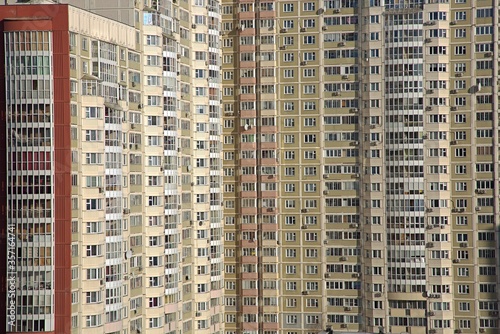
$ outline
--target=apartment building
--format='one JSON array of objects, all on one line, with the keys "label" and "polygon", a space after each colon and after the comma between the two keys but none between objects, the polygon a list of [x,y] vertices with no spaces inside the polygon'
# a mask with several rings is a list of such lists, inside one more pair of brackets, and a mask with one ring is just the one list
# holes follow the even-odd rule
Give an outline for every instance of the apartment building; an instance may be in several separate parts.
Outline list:
[{"label": "apartment building", "polygon": [[6,251],[0,263],[7,275],[2,277],[2,326],[7,332],[96,333],[131,333],[222,332],[223,298],[222,261],[221,152],[219,10],[217,3],[206,4],[171,1],[133,1],[114,9],[109,1],[96,4],[74,1],[71,5],[53,4],[5,5],[0,11],[5,69],[1,96],[5,127],[1,129],[7,161],[2,166],[2,210],[5,214],[1,230]]},{"label": "apartment building", "polygon": [[5,221],[0,230],[7,242],[7,255],[1,258],[0,267],[19,278],[2,277],[2,293],[14,292],[0,299],[3,322],[9,321],[11,296],[15,295],[15,331],[85,332],[113,333],[197,331],[232,334],[315,334],[329,327],[337,332],[434,333],[497,333],[499,320],[497,280],[498,168],[498,44],[498,4],[483,0],[421,1],[355,0],[295,1],[199,0],[103,2],[65,1],[95,13],[64,6],[18,6],[1,8],[6,79],[0,83],[6,126],[1,132],[7,164],[0,165],[3,182],[2,202]]},{"label": "apartment building", "polygon": [[224,212],[225,256],[225,333],[313,334],[329,326],[340,332],[433,333],[498,333],[497,253],[498,197],[498,4],[482,0],[422,1],[338,0],[268,1],[222,0]]}]

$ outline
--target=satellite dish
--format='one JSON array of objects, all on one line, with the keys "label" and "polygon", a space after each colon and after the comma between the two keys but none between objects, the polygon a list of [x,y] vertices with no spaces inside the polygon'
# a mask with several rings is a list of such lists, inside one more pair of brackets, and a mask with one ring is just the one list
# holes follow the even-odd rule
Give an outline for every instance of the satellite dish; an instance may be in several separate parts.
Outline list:
[{"label": "satellite dish", "polygon": [[478,92],[481,91],[482,86],[480,82],[479,84],[478,82],[477,89]]},{"label": "satellite dish", "polygon": [[133,253],[131,252],[133,251],[129,250],[125,253],[125,259],[129,259],[131,258]]},{"label": "satellite dish", "polygon": [[249,125],[247,124],[245,124],[244,127],[245,130],[248,130],[249,129]]}]

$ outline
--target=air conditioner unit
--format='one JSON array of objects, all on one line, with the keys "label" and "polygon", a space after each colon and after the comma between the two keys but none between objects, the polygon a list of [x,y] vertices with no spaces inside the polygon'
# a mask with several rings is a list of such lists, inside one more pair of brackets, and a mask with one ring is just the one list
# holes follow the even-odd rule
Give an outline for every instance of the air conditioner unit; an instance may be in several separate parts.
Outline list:
[{"label": "air conditioner unit", "polygon": [[123,214],[129,214],[130,213],[130,209],[123,209]]},{"label": "air conditioner unit", "polygon": [[339,258],[339,261],[347,261],[347,257],[343,256]]},{"label": "air conditioner unit", "polygon": [[458,208],[454,208],[451,210],[454,214],[455,213],[459,212],[459,209]]},{"label": "air conditioner unit", "polygon": [[136,126],[133,122],[131,125],[132,130],[133,129],[137,128],[136,127]]},{"label": "air conditioner unit", "polygon": [[377,142],[370,142],[371,147],[372,146],[376,146],[377,144]]},{"label": "air conditioner unit", "polygon": [[280,50],[286,50],[286,46],[284,45],[282,46],[280,46]]},{"label": "air conditioner unit", "polygon": [[334,92],[333,91],[332,96],[340,96],[340,93],[338,92]]},{"label": "air conditioner unit", "polygon": [[444,225],[440,225],[441,230],[442,229],[445,229],[446,225],[442,224]]},{"label": "air conditioner unit", "polygon": [[324,179],[328,179],[329,178],[329,174],[323,174],[323,177]]},{"label": "air conditioner unit", "polygon": [[432,111],[433,110],[432,106],[426,106],[425,110],[428,111]]},{"label": "air conditioner unit", "polygon": [[356,223],[352,223],[348,225],[350,226],[348,227],[353,228],[357,228],[360,226]]},{"label": "air conditioner unit", "polygon": [[372,125],[374,124],[370,125],[370,129],[375,129],[376,127],[376,125]]},{"label": "air conditioner unit", "polygon": [[323,193],[323,195],[328,195],[329,194],[328,190],[324,190]]},{"label": "air conditioner unit", "polygon": [[338,42],[338,47],[343,47],[347,44],[344,42],[340,42],[339,44]]},{"label": "air conditioner unit", "polygon": [[456,89],[452,89],[451,91],[450,89],[450,94],[457,94],[458,91]]},{"label": "air conditioner unit", "polygon": [[343,328],[347,328],[347,324],[341,324],[340,327]]},{"label": "air conditioner unit", "polygon": [[422,138],[422,139],[426,140],[424,139],[428,139],[428,136],[427,135],[423,135]]},{"label": "air conditioner unit", "polygon": [[485,333],[485,329],[484,328],[480,328],[479,331],[481,333]]},{"label": "air conditioner unit", "polygon": [[456,145],[457,143],[457,141],[456,140],[452,140],[451,142],[450,140],[450,145]]},{"label": "air conditioner unit", "polygon": [[196,317],[200,317],[202,315],[201,312],[196,312],[195,315]]},{"label": "air conditioner unit", "polygon": [[382,295],[382,293],[381,292],[377,292],[373,295],[376,297],[381,297]]},{"label": "air conditioner unit", "polygon": [[302,295],[307,295],[310,293],[307,291],[302,291]]},{"label": "air conditioner unit", "polygon": [[358,113],[359,111],[359,109],[357,108],[352,108],[348,111],[351,113]]},{"label": "air conditioner unit", "polygon": [[450,25],[455,25],[458,23],[455,21],[450,21]]},{"label": "air conditioner unit", "polygon": [[436,334],[436,330],[434,329],[430,329],[428,333],[431,334]]},{"label": "air conditioner unit", "polygon": [[346,306],[348,307],[344,307],[344,311],[352,311],[352,307]]},{"label": "air conditioner unit", "polygon": [[493,55],[493,53],[491,52],[486,52],[485,55],[485,57],[492,57]]},{"label": "air conditioner unit", "polygon": [[99,193],[104,193],[104,188],[100,187],[99,189]]},{"label": "air conditioner unit", "polygon": [[430,94],[434,93],[434,90],[433,89],[429,89],[425,92],[428,94]]},{"label": "air conditioner unit", "polygon": [[450,111],[456,111],[459,109],[455,106],[451,106],[450,109]]},{"label": "air conditioner unit", "polygon": [[300,32],[306,32],[306,28],[302,27],[301,29],[300,27]]},{"label": "air conditioner unit", "polygon": [[427,207],[426,212],[429,213],[433,212],[433,209],[432,208],[428,208]]},{"label": "air conditioner unit", "polygon": [[324,244],[326,245],[330,242],[328,240],[324,240],[323,243]]},{"label": "air conditioner unit", "polygon": [[435,312],[431,311],[429,313],[428,311],[428,316],[434,316],[435,314]]},{"label": "air conditioner unit", "polygon": [[308,226],[307,225],[303,225],[302,224],[301,229],[308,229]]},{"label": "air conditioner unit", "polygon": [[499,312],[497,311],[490,311],[489,314],[491,316],[498,316]]},{"label": "air conditioner unit", "polygon": [[197,25],[196,24],[192,24],[191,28],[192,26],[192,29],[196,29]]},{"label": "air conditioner unit", "polygon": [[356,178],[360,178],[360,174],[358,173],[356,173],[352,175],[354,176],[352,177]]},{"label": "air conditioner unit", "polygon": [[437,23],[434,21],[428,21],[423,24],[427,26],[435,25]]},{"label": "air conditioner unit", "polygon": [[361,277],[361,273],[353,273],[352,276],[353,278],[357,278]]},{"label": "air conditioner unit", "polygon": [[324,276],[324,278],[330,278],[330,273],[325,273]]},{"label": "air conditioner unit", "polygon": [[427,248],[433,248],[434,247],[434,243],[432,242],[428,242],[427,244]]},{"label": "air conditioner unit", "polygon": [[486,191],[482,189],[477,189],[475,192],[478,194],[485,194]]},{"label": "air conditioner unit", "polygon": [[307,65],[307,61],[301,61],[300,64],[302,66],[306,66]]},{"label": "air conditioner unit", "polygon": [[323,26],[322,29],[324,31],[325,31],[329,28],[327,26]]},{"label": "air conditioner unit", "polygon": [[462,332],[462,330],[460,329],[456,329],[454,332],[454,333],[459,334],[463,333]]},{"label": "air conditioner unit", "polygon": [[432,42],[432,39],[431,38],[427,38],[423,41],[426,43],[428,43]]},{"label": "air conditioner unit", "polygon": [[280,28],[280,33],[286,33],[288,30],[286,28],[282,28],[281,30]]},{"label": "air conditioner unit", "polygon": [[348,75],[344,74],[343,76],[342,74],[342,79],[348,80],[347,79],[350,77]]},{"label": "air conditioner unit", "polygon": [[456,72],[455,77],[462,77],[463,74],[461,73],[457,73]]},{"label": "air conditioner unit", "polygon": [[351,142],[351,146],[358,146],[359,145],[359,141],[353,141],[355,142]]},{"label": "air conditioner unit", "polygon": [[460,259],[453,259],[452,262],[455,263],[460,263]]},{"label": "air conditioner unit", "polygon": [[301,210],[301,212],[306,213],[309,211],[307,208],[305,208]]},{"label": "air conditioner unit", "polygon": [[338,8],[334,8],[333,11],[333,13],[340,13],[340,9]]},{"label": "air conditioner unit", "polygon": [[177,59],[180,59],[181,58],[181,54],[177,54]]},{"label": "air conditioner unit", "polygon": [[481,207],[477,206],[475,207],[475,211],[481,211]]},{"label": "air conditioner unit", "polygon": [[460,247],[464,248],[468,247],[468,243],[466,242],[461,242],[460,245]]},{"label": "air conditioner unit", "polygon": [[434,228],[434,225],[429,224],[428,226],[427,224],[427,229],[429,229],[429,230]]}]

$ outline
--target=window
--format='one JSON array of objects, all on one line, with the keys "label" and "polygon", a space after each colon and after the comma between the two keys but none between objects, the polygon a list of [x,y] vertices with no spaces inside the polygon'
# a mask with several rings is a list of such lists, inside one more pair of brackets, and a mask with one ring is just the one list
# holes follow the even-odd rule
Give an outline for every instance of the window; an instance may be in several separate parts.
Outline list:
[{"label": "window", "polygon": [[315,44],[316,40],[315,41],[315,36],[304,36],[303,39],[303,43],[306,44]]},{"label": "window", "polygon": [[102,210],[102,199],[87,199],[86,202],[86,210]]},{"label": "window", "polygon": [[457,21],[466,20],[466,12],[464,11],[457,11],[459,12],[455,12],[455,20]]},{"label": "window", "polygon": [[86,292],[86,303],[98,303],[102,302],[102,296],[101,291],[92,291],[90,292]]},{"label": "window", "polygon": [[101,256],[102,254],[102,245],[87,245],[86,248],[86,256],[89,257]]},{"label": "window", "polygon": [[101,315],[89,315],[87,316],[86,317],[86,327],[94,327],[101,326],[102,324]]},{"label": "window", "polygon": [[294,60],[294,53],[284,53],[283,56],[283,61],[286,62],[293,62]]},{"label": "window", "polygon": [[459,285],[458,286],[458,293],[461,294],[469,294],[470,290],[470,286],[469,285],[461,284]]},{"label": "window", "polygon": [[286,118],[284,121],[284,127],[293,127],[295,126],[294,121],[294,119],[292,118]]},{"label": "window", "polygon": [[283,6],[283,12],[293,12],[294,10],[294,4],[292,3],[284,3]]}]

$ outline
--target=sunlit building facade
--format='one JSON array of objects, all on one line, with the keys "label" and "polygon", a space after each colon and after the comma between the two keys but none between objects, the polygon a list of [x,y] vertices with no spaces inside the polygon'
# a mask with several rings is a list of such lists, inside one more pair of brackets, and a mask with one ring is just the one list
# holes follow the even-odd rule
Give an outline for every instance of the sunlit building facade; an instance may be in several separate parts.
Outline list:
[{"label": "sunlit building facade", "polygon": [[[6,66],[3,98],[5,129],[3,150],[8,160],[1,166],[5,189],[1,206],[5,216],[2,233],[10,240],[2,264],[17,279],[12,287],[3,277],[3,325],[8,332],[96,333],[186,333],[193,332],[222,333],[223,323],[220,316],[223,312],[221,152],[219,10],[217,2],[205,5],[162,1],[133,1],[130,7],[110,8],[107,1],[93,6],[82,1],[72,1],[70,5],[15,5],[2,7],[2,55]],[[6,307],[13,302],[13,312]]]},{"label": "sunlit building facade", "polygon": [[224,144],[226,333],[315,333],[327,327],[343,332],[430,333],[494,333],[498,331],[497,260],[498,188],[498,118],[497,111],[498,5],[483,1],[239,1],[223,0],[222,11]]}]

